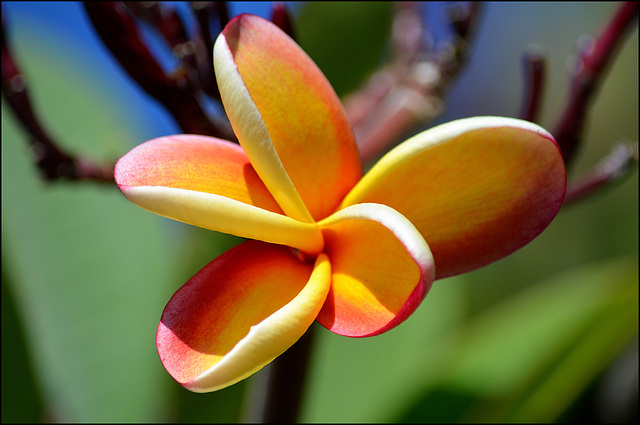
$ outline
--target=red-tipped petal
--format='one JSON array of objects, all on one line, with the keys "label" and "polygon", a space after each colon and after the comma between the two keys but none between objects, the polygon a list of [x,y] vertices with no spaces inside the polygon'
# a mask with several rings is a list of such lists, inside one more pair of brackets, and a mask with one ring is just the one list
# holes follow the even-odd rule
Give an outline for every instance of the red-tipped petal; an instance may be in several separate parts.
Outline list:
[{"label": "red-tipped petal", "polygon": [[240,14],[227,25],[216,42],[214,52],[216,74],[224,106],[240,142],[257,171],[286,214],[300,220],[321,219],[332,213],[345,195],[361,176],[362,172],[359,157],[352,130],[343,107],[333,89],[319,69],[294,41],[272,23],[256,16]]},{"label": "red-tipped petal", "polygon": [[307,252],[319,253],[323,245],[321,234],[315,225],[298,221],[285,216],[254,170],[240,146],[227,141],[204,136],[186,135],[175,135],[152,140],[137,146],[118,161],[114,172],[116,181],[123,194],[136,205],[163,216],[194,225],[239,236],[297,247]]},{"label": "red-tipped petal", "polygon": [[332,283],[330,292],[317,320],[328,329],[338,334],[355,337],[371,336],[385,332],[403,322],[419,305],[429,290],[435,277],[434,263],[429,248],[420,234],[408,220],[391,208],[378,204],[359,204],[340,211],[320,222],[325,241],[325,251],[330,258],[332,271]]},{"label": "red-tipped petal", "polygon": [[213,391],[233,384],[256,372],[286,350],[299,339],[313,322],[325,299],[330,285],[330,265],[325,255],[321,254],[314,265],[299,261],[288,248],[250,240],[234,248],[211,262],[175,293],[164,310],[157,334],[158,352],[165,368],[182,385],[195,392]]},{"label": "red-tipped petal", "polygon": [[403,143],[383,157],[354,188],[343,202],[342,207],[363,202],[383,203],[397,210],[411,221],[424,237],[432,251],[437,267],[437,278],[443,278],[479,268],[506,256],[525,245],[543,231],[556,215],[563,201],[566,188],[566,172],[560,152],[552,136],[543,129],[531,123],[515,119],[495,117],[476,117],[451,122],[420,133]]}]

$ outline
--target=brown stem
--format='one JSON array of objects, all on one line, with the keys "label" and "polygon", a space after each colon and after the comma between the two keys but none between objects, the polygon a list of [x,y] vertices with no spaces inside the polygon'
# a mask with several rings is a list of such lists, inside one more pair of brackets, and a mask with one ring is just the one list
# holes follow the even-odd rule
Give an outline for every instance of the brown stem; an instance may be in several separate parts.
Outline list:
[{"label": "brown stem", "polygon": [[570,161],[581,142],[587,113],[590,105],[599,83],[603,80],[607,67],[618,48],[621,44],[625,35],[638,15],[638,2],[626,2],[621,6],[599,38],[598,38],[580,53],[580,59],[576,65],[570,91],[569,99],[555,131],[553,133],[561,149],[566,163]]},{"label": "brown stem", "polygon": [[219,24],[221,31],[225,27],[230,20],[230,18],[226,1],[216,1],[214,3],[217,11],[217,15]]},{"label": "brown stem", "polygon": [[269,423],[297,423],[300,414],[312,351],[318,324],[314,323],[307,331],[294,345],[268,365],[254,379],[247,405],[248,409],[245,413],[244,422]]},{"label": "brown stem", "polygon": [[189,41],[184,24],[173,6],[167,3],[153,2],[123,2],[123,5],[128,9],[139,19],[143,20],[158,31],[169,45],[173,48]]}]

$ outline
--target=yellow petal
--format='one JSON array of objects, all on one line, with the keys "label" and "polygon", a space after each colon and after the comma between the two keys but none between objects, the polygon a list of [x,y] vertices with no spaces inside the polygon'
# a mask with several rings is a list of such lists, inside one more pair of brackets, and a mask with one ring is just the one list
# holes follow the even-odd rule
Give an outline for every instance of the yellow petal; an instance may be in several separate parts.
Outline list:
[{"label": "yellow petal", "polygon": [[299,261],[288,248],[254,241],[248,241],[234,248],[210,263],[184,285],[172,298],[163,312],[157,335],[158,352],[167,371],[182,385],[195,392],[215,391],[233,384],[256,372],[281,354],[298,340],[313,322],[325,299],[330,285],[330,265],[325,255],[321,254],[314,265]]},{"label": "yellow petal", "polygon": [[437,277],[442,278],[473,270],[500,259],[525,245],[545,229],[557,213],[562,203],[566,187],[566,171],[558,148],[551,134],[534,124],[515,119],[494,117],[476,117],[451,122],[420,133],[403,143],[383,157],[362,179],[342,203],[341,208],[362,202],[383,203],[397,210],[411,221],[424,237],[432,251],[437,267]]},{"label": "yellow petal", "polygon": [[329,83],[313,62],[290,38],[274,25],[264,19],[250,15],[241,15],[230,22],[219,37],[214,48],[214,61],[217,79],[225,108],[239,140],[257,171],[286,214],[301,220],[310,220],[307,210],[316,221],[332,213],[344,196],[361,176],[361,166],[353,134],[344,109]]},{"label": "yellow petal", "polygon": [[200,227],[248,238],[294,247],[312,254],[319,253],[323,247],[323,239],[320,231],[315,223],[304,223],[280,214],[273,213],[223,196],[188,190],[157,186],[121,187],[121,191],[130,201],[143,208],[162,216]]},{"label": "yellow petal", "polygon": [[340,211],[320,222],[325,241],[325,250],[331,262],[332,274],[331,290],[317,320],[328,329],[338,334],[355,337],[371,336],[385,332],[401,323],[417,308],[430,288],[435,276],[434,261],[428,246],[420,234],[408,220],[389,207],[378,204],[359,204]]}]

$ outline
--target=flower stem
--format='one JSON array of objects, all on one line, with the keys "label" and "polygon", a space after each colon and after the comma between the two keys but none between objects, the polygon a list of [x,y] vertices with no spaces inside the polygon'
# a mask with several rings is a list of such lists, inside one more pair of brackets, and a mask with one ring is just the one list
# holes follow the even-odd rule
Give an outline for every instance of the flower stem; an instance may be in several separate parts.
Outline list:
[{"label": "flower stem", "polygon": [[250,393],[243,422],[266,423],[293,423],[297,422],[301,410],[306,382],[307,373],[316,332],[314,323],[300,339],[288,350],[263,369],[261,373],[257,375]]}]

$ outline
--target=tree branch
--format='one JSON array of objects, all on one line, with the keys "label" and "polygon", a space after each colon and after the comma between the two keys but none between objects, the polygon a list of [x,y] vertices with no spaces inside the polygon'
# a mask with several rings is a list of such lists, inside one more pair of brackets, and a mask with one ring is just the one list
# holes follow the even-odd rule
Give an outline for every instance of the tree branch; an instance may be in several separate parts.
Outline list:
[{"label": "tree branch", "polygon": [[633,1],[623,4],[600,36],[580,52],[580,56],[574,68],[569,97],[567,104],[553,134],[561,149],[564,158],[567,163],[572,159],[581,142],[587,114],[597,88],[604,78],[607,68],[631,26],[638,16],[638,3]]},{"label": "tree branch", "polygon": [[620,181],[638,162],[638,142],[632,143],[628,141],[623,141],[617,143],[608,155],[601,160],[594,168],[582,176],[572,181],[568,186],[563,206],[571,205],[611,185]]},{"label": "tree branch", "polygon": [[28,90],[27,80],[20,71],[7,43],[4,24],[4,13],[3,11],[1,32],[2,42],[2,93],[14,114],[29,134],[28,140],[33,158],[39,170],[41,176],[45,181],[62,180],[90,180],[105,183],[114,183],[113,172],[114,163],[101,165],[86,157],[77,157],[63,150],[60,146],[48,133],[41,124],[37,115],[33,110]]},{"label": "tree branch", "polygon": [[236,138],[227,120],[220,117],[210,117],[205,111],[198,97],[198,93],[190,83],[188,69],[179,70],[169,76],[151,53],[141,38],[134,17],[120,2],[83,2],[88,15],[98,33],[107,47],[122,66],[137,83],[148,93],[163,104],[174,117],[185,133],[208,135],[234,141]]},{"label": "tree branch", "polygon": [[546,61],[539,49],[533,48],[523,56],[523,63],[525,70],[525,94],[520,117],[525,120],[532,122],[536,122],[541,108],[546,72]]}]

